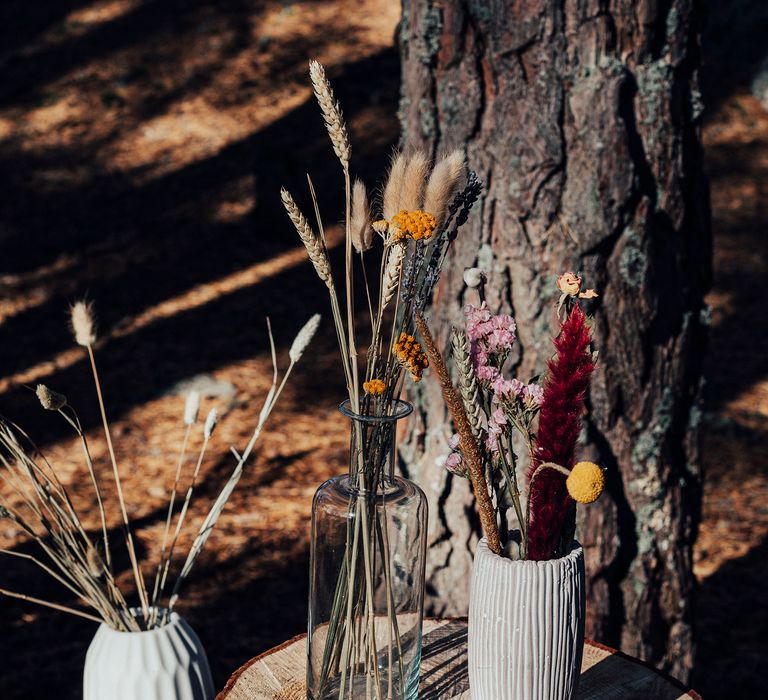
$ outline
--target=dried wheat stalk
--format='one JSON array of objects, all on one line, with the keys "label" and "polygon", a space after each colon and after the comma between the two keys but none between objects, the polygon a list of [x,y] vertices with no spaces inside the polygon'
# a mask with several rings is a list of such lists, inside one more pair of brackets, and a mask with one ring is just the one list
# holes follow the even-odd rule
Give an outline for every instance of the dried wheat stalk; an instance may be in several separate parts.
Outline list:
[{"label": "dried wheat stalk", "polygon": [[280,194],[287,213],[307,250],[309,258],[320,278],[330,290],[334,287],[327,254],[321,240],[314,232],[303,214],[288,191],[282,187]]},{"label": "dried wheat stalk", "polygon": [[475,440],[480,441],[482,437],[482,424],[480,407],[478,401],[478,383],[473,369],[469,351],[469,343],[465,332],[454,328],[452,332],[452,347],[459,378],[459,388],[464,406]]},{"label": "dried wheat stalk", "polygon": [[351,150],[348,134],[340,107],[335,97],[322,65],[313,59],[309,64],[310,76],[316,98],[321,109],[334,151],[345,169],[348,169]]}]

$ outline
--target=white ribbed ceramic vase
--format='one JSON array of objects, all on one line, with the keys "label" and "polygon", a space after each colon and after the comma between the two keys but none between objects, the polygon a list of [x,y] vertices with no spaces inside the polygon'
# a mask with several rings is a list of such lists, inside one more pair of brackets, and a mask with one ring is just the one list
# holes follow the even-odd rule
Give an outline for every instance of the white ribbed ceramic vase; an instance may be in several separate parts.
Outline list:
[{"label": "white ribbed ceramic vase", "polygon": [[585,616],[585,573],[582,547],[575,542],[570,553],[564,558],[541,562],[512,560],[492,554],[483,538],[478,545],[474,560],[469,612],[468,646],[470,690],[473,700],[568,700],[575,698],[582,658]]},{"label": "white ribbed ceramic vase", "polygon": [[102,622],[88,649],[84,672],[84,700],[212,700],[214,696],[213,683],[206,654],[198,637],[189,625],[176,613],[172,613],[168,624],[158,629],[140,632],[117,632]]}]

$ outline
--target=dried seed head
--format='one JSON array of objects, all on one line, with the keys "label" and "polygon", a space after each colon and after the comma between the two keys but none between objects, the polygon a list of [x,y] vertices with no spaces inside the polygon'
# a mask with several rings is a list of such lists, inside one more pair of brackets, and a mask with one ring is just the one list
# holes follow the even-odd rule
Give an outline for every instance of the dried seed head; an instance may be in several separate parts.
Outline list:
[{"label": "dried seed head", "polygon": [[93,344],[96,339],[94,319],[91,303],[81,300],[72,305],[70,309],[70,315],[71,325],[77,344],[86,347]]},{"label": "dried seed head", "polygon": [[285,188],[281,188],[281,198],[288,214],[306,248],[308,255],[319,277],[329,289],[333,289],[333,280],[327,255],[320,240],[310,226],[306,218],[298,207],[290,194]]},{"label": "dried seed head", "polygon": [[385,308],[393,297],[399,286],[405,251],[403,245],[396,244],[389,247],[387,262],[382,280],[381,299],[381,310]]},{"label": "dried seed head", "polygon": [[92,577],[97,579],[101,577],[104,572],[104,565],[95,547],[91,544],[88,545],[86,556],[86,560],[88,571]]},{"label": "dried seed head", "polygon": [[299,361],[316,332],[320,322],[321,318],[320,314],[315,314],[309,319],[296,336],[289,351],[289,358],[293,364]]},{"label": "dried seed head", "polygon": [[43,408],[47,410],[56,411],[60,409],[67,404],[67,400],[64,395],[52,390],[44,384],[38,384],[36,388],[35,392]]},{"label": "dried seed head", "polygon": [[471,268],[465,268],[463,278],[466,285],[470,288],[479,288],[485,281],[485,273],[479,268],[473,267]]},{"label": "dried seed head", "polygon": [[196,390],[192,390],[187,394],[184,415],[184,423],[187,425],[193,425],[197,422],[200,405],[200,393]]},{"label": "dried seed head", "polygon": [[408,160],[404,175],[398,211],[403,210],[420,210],[422,204],[424,191],[429,165],[429,160],[425,153],[416,151]]},{"label": "dried seed head", "polygon": [[315,60],[311,60],[309,64],[310,76],[316,98],[321,109],[334,151],[341,162],[344,168],[348,168],[351,150],[347,130],[340,107],[335,97],[322,65]]},{"label": "dried seed head", "polygon": [[464,169],[464,154],[458,149],[451,152],[439,161],[434,168],[427,184],[424,200],[424,210],[434,215],[439,226],[443,221],[449,204],[457,188]]},{"label": "dried seed head", "polygon": [[383,214],[384,218],[389,220],[401,210],[401,198],[407,163],[406,156],[402,153],[398,153],[394,158],[392,163],[384,190],[383,199]]},{"label": "dried seed head", "polygon": [[361,180],[356,179],[353,187],[352,196],[352,207],[350,227],[353,246],[358,253],[364,252],[371,248],[373,241],[373,230],[370,220],[370,213],[366,189],[364,184]]},{"label": "dried seed head", "polygon": [[217,410],[214,406],[209,412],[206,418],[204,426],[204,435],[205,439],[209,439],[213,433],[217,424],[218,417]]}]

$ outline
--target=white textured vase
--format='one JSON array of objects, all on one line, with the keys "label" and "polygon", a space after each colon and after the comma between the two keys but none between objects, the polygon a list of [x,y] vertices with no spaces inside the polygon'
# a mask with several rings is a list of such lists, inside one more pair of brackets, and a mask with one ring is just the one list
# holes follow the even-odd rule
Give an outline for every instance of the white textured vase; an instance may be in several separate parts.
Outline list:
[{"label": "white textured vase", "polygon": [[101,623],[88,649],[84,672],[84,700],[212,700],[214,693],[213,683],[206,654],[198,637],[189,625],[176,613],[172,613],[168,624],[158,629],[140,632],[118,632]]},{"label": "white textured vase", "polygon": [[475,555],[469,608],[468,647],[470,689],[473,700],[569,700],[575,697],[580,671],[584,639],[585,607],[585,578],[582,546],[575,542],[570,553],[563,558],[547,561],[515,561],[495,555],[488,548],[486,540],[481,539]]}]

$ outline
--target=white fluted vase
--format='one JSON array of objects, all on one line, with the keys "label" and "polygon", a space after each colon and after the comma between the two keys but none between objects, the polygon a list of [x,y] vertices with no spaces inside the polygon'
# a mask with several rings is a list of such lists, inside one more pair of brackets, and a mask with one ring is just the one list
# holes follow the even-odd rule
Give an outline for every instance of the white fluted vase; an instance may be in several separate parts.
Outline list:
[{"label": "white fluted vase", "polygon": [[478,545],[474,560],[469,612],[468,647],[470,689],[473,700],[568,700],[575,698],[580,671],[584,639],[585,609],[585,576],[583,550],[576,541],[568,556],[544,562],[516,561],[494,555],[483,538]]},{"label": "white fluted vase", "polygon": [[198,637],[189,625],[176,613],[172,613],[169,622],[161,628],[139,632],[118,632],[101,623],[88,649],[84,672],[84,700],[213,700],[214,688],[206,654]]}]

